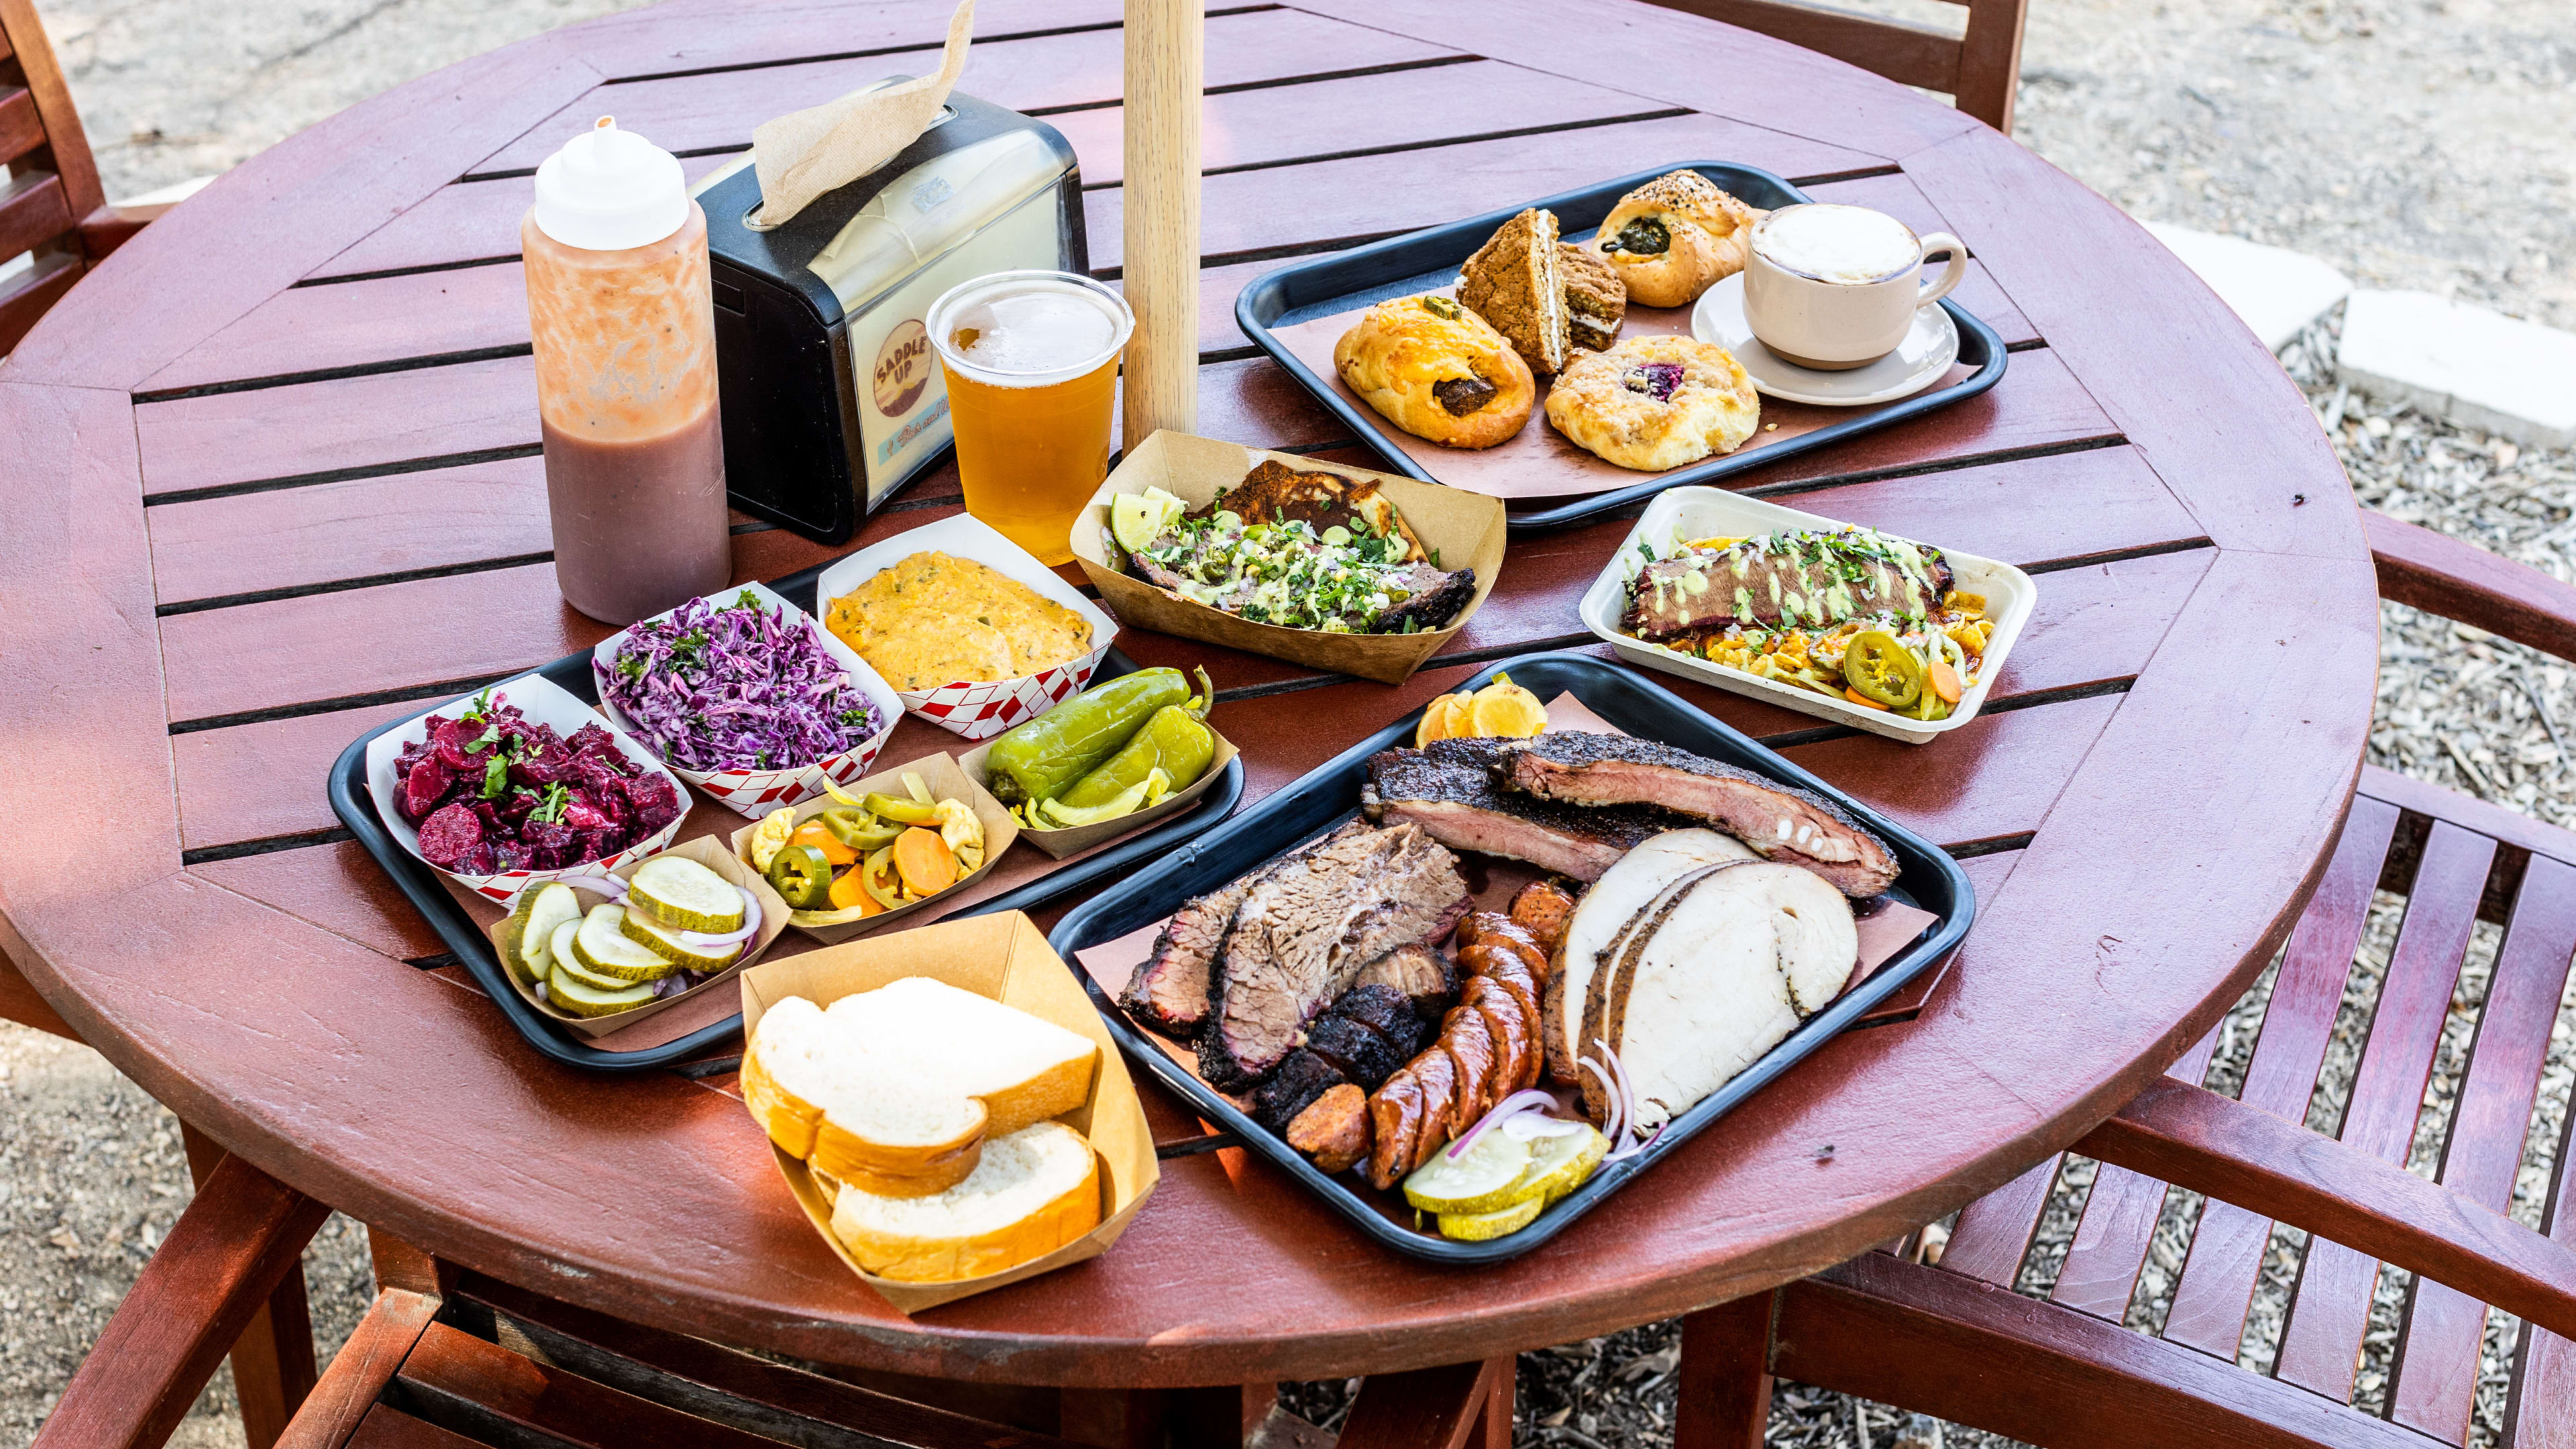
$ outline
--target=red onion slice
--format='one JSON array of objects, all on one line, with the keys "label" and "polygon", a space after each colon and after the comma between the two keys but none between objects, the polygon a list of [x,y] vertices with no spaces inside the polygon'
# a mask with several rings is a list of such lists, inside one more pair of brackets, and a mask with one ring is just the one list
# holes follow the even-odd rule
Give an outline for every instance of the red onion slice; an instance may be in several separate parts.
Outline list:
[{"label": "red onion slice", "polygon": [[1498,1123],[1530,1111],[1541,1110],[1554,1105],[1554,1098],[1547,1092],[1532,1088],[1516,1092],[1502,1100],[1465,1133],[1456,1138],[1447,1150],[1447,1155],[1453,1159],[1461,1157],[1483,1133]]},{"label": "red onion slice", "polygon": [[715,947],[740,943],[748,940],[759,932],[762,922],[762,912],[757,898],[751,890],[737,885],[737,890],[744,902],[744,925],[734,931],[723,933],[708,933],[692,931],[680,931],[677,936],[684,944],[702,948]]},{"label": "red onion slice", "polygon": [[1623,1104],[1614,1078],[1591,1057],[1587,1056],[1577,1059],[1580,1070],[1590,1071],[1601,1083],[1607,1104],[1602,1131],[1604,1135],[1614,1146],[1619,1142],[1623,1121]]},{"label": "red onion slice", "polygon": [[563,883],[578,889],[608,896],[612,899],[622,901],[628,892],[627,882],[622,878],[614,876],[573,875],[561,878]]}]

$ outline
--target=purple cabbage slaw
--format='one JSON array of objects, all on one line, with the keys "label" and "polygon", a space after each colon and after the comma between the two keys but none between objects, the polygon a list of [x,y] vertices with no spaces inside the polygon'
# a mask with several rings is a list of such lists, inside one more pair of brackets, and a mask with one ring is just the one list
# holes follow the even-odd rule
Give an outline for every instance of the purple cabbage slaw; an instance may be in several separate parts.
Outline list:
[{"label": "purple cabbage slaw", "polygon": [[694,598],[665,618],[635,624],[609,667],[595,669],[604,694],[671,765],[696,771],[803,768],[856,747],[883,728],[880,712],[842,665],[825,651],[812,621],[768,608],[747,589],[728,605]]}]

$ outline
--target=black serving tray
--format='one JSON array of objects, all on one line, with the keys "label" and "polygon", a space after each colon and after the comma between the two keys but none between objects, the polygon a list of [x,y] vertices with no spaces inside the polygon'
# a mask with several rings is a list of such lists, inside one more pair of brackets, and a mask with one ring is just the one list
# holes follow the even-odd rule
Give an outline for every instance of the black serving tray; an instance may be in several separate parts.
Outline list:
[{"label": "black serving tray", "polygon": [[[1598,1170],[1585,1185],[1515,1234],[1479,1243],[1454,1241],[1404,1225],[1358,1191],[1346,1175],[1327,1175],[1165,1054],[1086,971],[1077,971],[1123,1050],[1211,1122],[1222,1125],[1386,1246],[1417,1257],[1449,1263],[1486,1264],[1513,1258],[1540,1245],[1957,949],[1975,914],[1972,884],[1948,853],[1634,672],[1582,654],[1556,651],[1501,661],[1460,687],[1474,690],[1502,671],[1543,699],[1568,691],[1608,722],[1636,736],[1665,742],[1820,794],[1848,810],[1890,843],[1902,866],[1895,896],[1937,915],[1919,938],[1741,1073],[1679,1117],[1643,1152]],[[1188,899],[1201,895],[1354,816],[1370,755],[1414,740],[1419,709],[1270,796],[1225,825],[1078,907],[1051,933],[1050,944],[1065,958],[1166,917]]]},{"label": "black serving tray", "polygon": [[[528,1004],[509,983],[484,931],[446,889],[439,873],[406,850],[384,830],[365,782],[368,742],[434,707],[426,703],[418,710],[359,737],[345,749],[330,771],[327,790],[336,816],[387,873],[528,1043],[538,1052],[558,1062],[604,1072],[632,1072],[659,1069],[687,1061],[741,1032],[738,1014],[655,1048],[614,1052],[592,1046]],[[1246,774],[1238,756],[1195,807],[1096,854],[1065,865],[959,913],[962,917],[1033,908],[1105,877],[1132,870],[1226,818],[1240,800]],[[533,670],[589,704],[598,704],[591,650],[585,649]],[[767,584],[792,604],[810,614],[817,614],[817,581],[829,561]],[[1133,672],[1140,666],[1113,646],[1094,671],[1095,684]]]},{"label": "black serving tray", "polygon": [[[1753,207],[1771,209],[1812,199],[1769,171],[1725,162],[1688,162],[1664,166],[1270,271],[1253,280],[1239,293],[1235,316],[1243,331],[1322,403],[1378,452],[1389,470],[1424,481],[1439,482],[1392,439],[1388,424],[1372,410],[1345,397],[1328,378],[1319,376],[1275,337],[1273,329],[1354,310],[1381,301],[1454,283],[1460,266],[1506,221],[1530,206],[1555,212],[1565,241],[1589,237],[1622,196],[1646,182],[1686,166]],[[1951,314],[1960,332],[1959,361],[1977,369],[1962,380],[1874,407],[1855,409],[1843,420],[1801,436],[1653,475],[1632,485],[1508,516],[1513,533],[1559,528],[1627,507],[1672,486],[1716,483],[1727,476],[1926,414],[1985,392],[1999,382],[2007,367],[2006,347],[1994,329],[1948,298],[1938,304]]]}]

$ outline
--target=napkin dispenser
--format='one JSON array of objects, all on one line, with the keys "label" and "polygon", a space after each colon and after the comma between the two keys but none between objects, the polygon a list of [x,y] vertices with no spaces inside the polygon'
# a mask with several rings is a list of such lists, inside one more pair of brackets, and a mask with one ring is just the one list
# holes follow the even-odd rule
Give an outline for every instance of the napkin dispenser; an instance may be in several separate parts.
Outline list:
[{"label": "napkin dispenser", "polygon": [[748,154],[700,182],[694,193],[707,216],[728,489],[736,508],[824,543],[843,543],[901,486],[942,459],[953,439],[944,382],[922,321],[935,299],[959,282],[998,271],[1031,268],[1086,272],[1088,261],[1077,158],[1062,134],[1040,121],[952,91],[938,120],[883,167],[815,200],[781,226],[757,226],[762,193]]}]

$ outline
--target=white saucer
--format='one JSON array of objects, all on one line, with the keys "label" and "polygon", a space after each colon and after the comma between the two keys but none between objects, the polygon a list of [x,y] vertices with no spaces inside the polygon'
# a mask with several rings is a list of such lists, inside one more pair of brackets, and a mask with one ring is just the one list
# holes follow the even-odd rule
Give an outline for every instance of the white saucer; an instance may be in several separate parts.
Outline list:
[{"label": "white saucer", "polygon": [[1941,377],[1957,359],[1960,340],[1955,322],[1938,303],[1919,308],[1906,338],[1893,352],[1866,366],[1846,371],[1825,371],[1796,366],[1775,355],[1756,338],[1745,315],[1743,297],[1744,278],[1740,272],[1717,283],[1699,301],[1692,314],[1692,331],[1698,339],[1726,348],[1744,368],[1756,389],[1768,397],[1823,406],[1848,407],[1891,402],[1921,390]]}]

